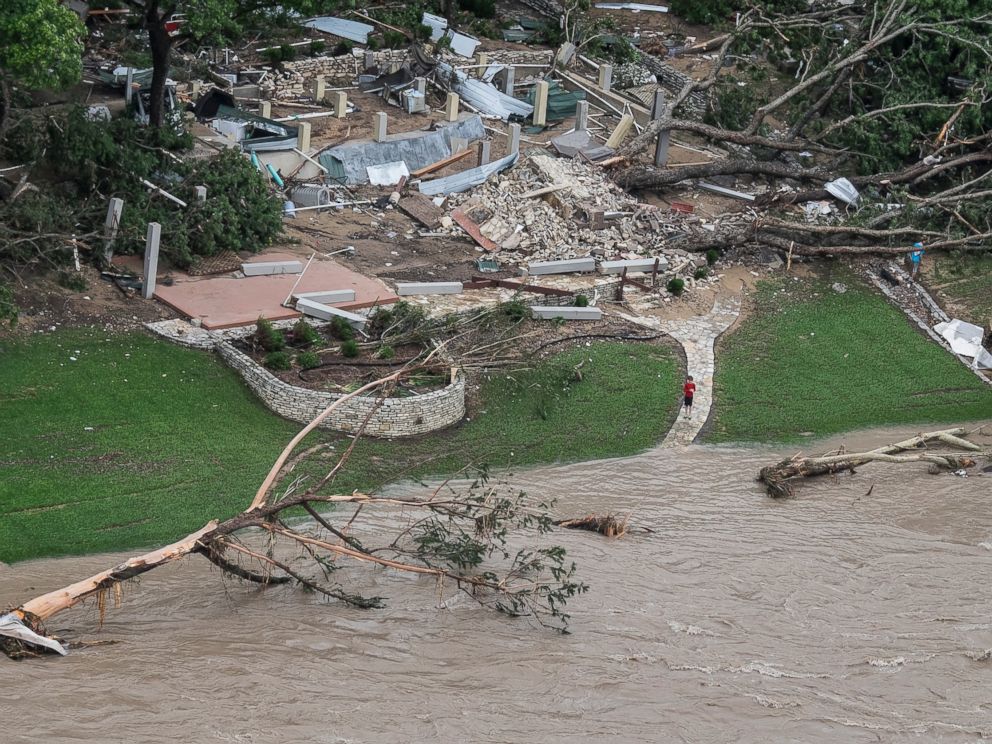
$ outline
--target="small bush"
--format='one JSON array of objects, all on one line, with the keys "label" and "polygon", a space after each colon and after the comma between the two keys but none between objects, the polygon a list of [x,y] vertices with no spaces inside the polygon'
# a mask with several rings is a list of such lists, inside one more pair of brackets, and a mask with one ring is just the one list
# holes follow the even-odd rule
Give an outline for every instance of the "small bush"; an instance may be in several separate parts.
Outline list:
[{"label": "small bush", "polygon": [[60,271],[57,276],[57,281],[60,286],[75,292],[83,292],[89,287],[84,277],[78,273],[66,271]]},{"label": "small bush", "polygon": [[311,346],[321,340],[320,333],[303,318],[300,318],[294,325],[292,329],[293,343],[298,346],[305,347]]},{"label": "small bush", "polygon": [[279,47],[281,56],[281,60],[285,62],[295,60],[297,51],[295,47],[289,44],[283,44]]},{"label": "small bush", "polygon": [[338,340],[345,341],[354,339],[354,330],[347,320],[339,316],[335,316],[331,322],[330,327],[330,331],[333,338]]},{"label": "small bush", "polygon": [[354,46],[352,42],[343,39],[336,44],[332,51],[331,56],[343,56],[351,53]]},{"label": "small bush", "polygon": [[309,52],[310,56],[319,56],[325,52],[326,48],[326,43],[322,40],[312,40],[309,46]]},{"label": "small bush", "polygon": [[341,348],[341,354],[346,358],[356,358],[359,354],[359,348],[357,343],[354,339],[343,341]]},{"label": "small bush", "polygon": [[710,248],[712,249],[707,250],[706,255],[707,264],[710,266],[714,266],[718,259],[720,254],[715,248]]},{"label": "small bush", "polygon": [[267,49],[264,53],[266,61],[272,66],[277,66],[283,61],[281,47],[272,47]]},{"label": "small bush", "polygon": [[272,351],[265,356],[263,363],[267,368],[274,370],[289,370],[292,366],[290,355],[284,351]]},{"label": "small bush", "polygon": [[391,346],[387,345],[382,345],[377,351],[375,355],[378,359],[389,360],[395,358],[395,351]]},{"label": "small bush", "polygon": [[587,307],[589,303],[588,297],[583,294],[578,294],[574,299],[574,303],[573,303],[575,307]]},{"label": "small bush", "polygon": [[502,303],[499,307],[500,311],[503,315],[516,322],[522,320],[528,316],[529,312],[527,306],[520,300],[512,300]]},{"label": "small bush", "polygon": [[695,271],[693,277],[694,279],[698,280],[706,278],[708,275],[709,271],[707,267],[698,267]]},{"label": "small bush", "polygon": [[260,317],[257,322],[257,328],[254,336],[256,344],[264,350],[268,352],[277,352],[281,350],[285,347],[285,337],[282,332],[274,328],[272,322],[264,318]]},{"label": "small bush", "polygon": [[305,351],[298,354],[296,358],[296,362],[302,369],[307,370],[320,366],[321,362],[319,355],[315,352],[311,351]]},{"label": "small bush", "polygon": [[386,48],[395,49],[406,47],[408,43],[405,35],[399,31],[386,30],[383,34],[383,43]]},{"label": "small bush", "polygon": [[684,280],[680,278],[671,278],[666,285],[669,292],[674,295],[678,296],[682,294],[684,290],[685,284]]}]

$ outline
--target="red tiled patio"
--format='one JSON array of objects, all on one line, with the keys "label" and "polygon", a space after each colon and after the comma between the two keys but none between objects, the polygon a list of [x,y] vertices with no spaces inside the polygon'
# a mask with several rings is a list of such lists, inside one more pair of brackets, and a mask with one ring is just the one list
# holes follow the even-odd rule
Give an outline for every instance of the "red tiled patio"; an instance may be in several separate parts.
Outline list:
[{"label": "red tiled patio", "polygon": [[[181,272],[174,272],[175,283],[171,286],[158,285],[153,296],[179,313],[190,318],[199,318],[206,329],[222,329],[252,324],[261,316],[272,320],[292,319],[301,315],[296,311],[281,305],[301,275],[288,274],[238,278],[231,274],[193,277]],[[399,299],[389,287],[379,280],[361,275],[332,260],[318,256],[311,263],[296,288],[295,292],[310,292],[344,289],[354,289],[355,301],[332,305],[346,311],[393,303]],[[244,262],[301,261],[305,267],[307,258],[296,253],[268,252]]]}]

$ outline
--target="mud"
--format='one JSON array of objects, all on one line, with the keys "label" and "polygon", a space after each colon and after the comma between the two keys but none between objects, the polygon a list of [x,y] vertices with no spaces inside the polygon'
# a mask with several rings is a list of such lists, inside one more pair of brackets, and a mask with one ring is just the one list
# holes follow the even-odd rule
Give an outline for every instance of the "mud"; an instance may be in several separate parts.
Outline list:
[{"label": "mud", "polygon": [[[555,536],[577,560],[591,591],[571,605],[574,634],[563,636],[484,611],[448,589],[441,609],[432,582],[359,568],[352,573],[364,589],[387,597],[387,610],[353,611],[289,588],[251,589],[228,581],[199,558],[156,571],[126,590],[122,609],[110,611],[100,631],[95,605],[68,612],[52,624],[86,640],[116,639],[119,643],[74,651],[66,658],[3,664],[5,677],[1,705],[5,742],[423,742],[845,741],[971,741],[992,735],[992,699],[987,685],[992,634],[986,586],[992,563],[992,475],[928,476],[923,466],[868,465],[857,474],[806,484],[794,500],[772,501],[751,480],[758,467],[784,454],[782,450],[693,447],[654,451],[635,458],[540,469],[513,477],[514,484],[536,494],[559,496],[559,516],[632,512],[632,523],[655,530],[617,540],[566,530]],[[120,557],[107,555],[0,566],[0,604],[13,603],[111,564]],[[851,448],[910,436],[902,429],[846,437]]]}]

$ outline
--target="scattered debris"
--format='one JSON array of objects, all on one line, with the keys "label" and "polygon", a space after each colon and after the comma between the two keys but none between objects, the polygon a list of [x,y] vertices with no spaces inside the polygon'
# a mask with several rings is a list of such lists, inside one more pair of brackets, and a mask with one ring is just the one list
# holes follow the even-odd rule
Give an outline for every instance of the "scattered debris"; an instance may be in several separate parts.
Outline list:
[{"label": "scattered debris", "polygon": [[608,537],[622,537],[629,532],[629,517],[621,518],[611,514],[603,515],[590,514],[584,517],[554,521],[554,525],[566,528],[586,530],[598,533]]},{"label": "scattered debris", "polygon": [[971,366],[977,369],[992,369],[992,354],[983,347],[984,330],[978,326],[956,318],[949,321],[939,323],[934,326],[934,330],[947,341],[954,353],[960,356],[965,356],[973,359]]}]

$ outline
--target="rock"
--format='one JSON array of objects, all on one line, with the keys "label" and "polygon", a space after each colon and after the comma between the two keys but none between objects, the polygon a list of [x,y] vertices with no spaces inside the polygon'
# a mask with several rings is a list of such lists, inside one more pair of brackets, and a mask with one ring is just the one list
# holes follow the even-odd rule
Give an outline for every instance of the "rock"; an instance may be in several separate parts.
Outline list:
[{"label": "rock", "polygon": [[845,284],[837,282],[831,285],[831,287],[836,293],[842,294],[846,292],[847,288]]}]

